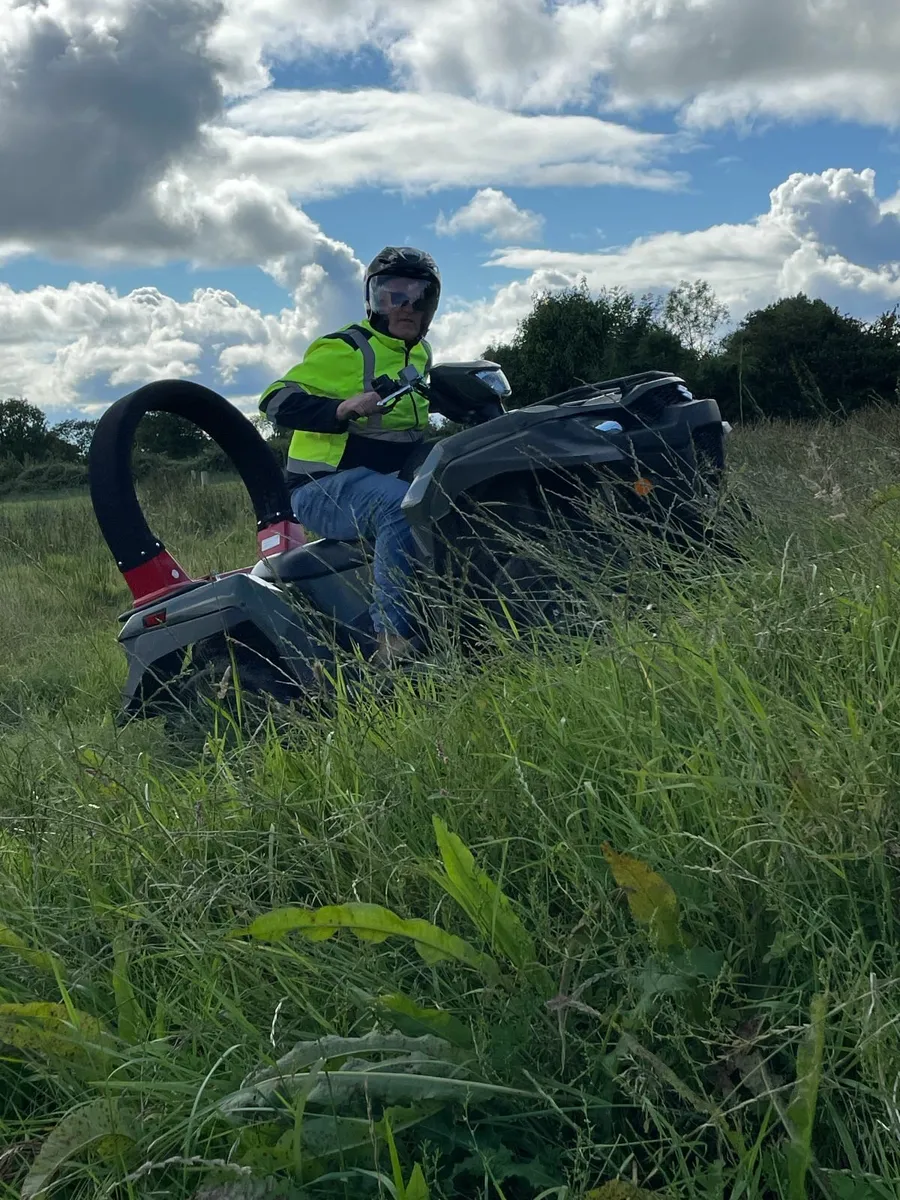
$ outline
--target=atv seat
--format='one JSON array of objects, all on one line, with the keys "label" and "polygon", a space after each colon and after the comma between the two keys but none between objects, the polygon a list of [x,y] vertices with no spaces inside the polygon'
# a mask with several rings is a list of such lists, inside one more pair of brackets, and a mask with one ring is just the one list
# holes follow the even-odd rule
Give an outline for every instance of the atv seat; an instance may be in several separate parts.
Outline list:
[{"label": "atv seat", "polygon": [[252,575],[271,581],[279,580],[286,583],[298,582],[322,577],[332,573],[340,573],[357,568],[365,564],[372,551],[371,545],[363,539],[351,541],[323,538],[285,552],[273,560],[262,560],[253,568]]}]

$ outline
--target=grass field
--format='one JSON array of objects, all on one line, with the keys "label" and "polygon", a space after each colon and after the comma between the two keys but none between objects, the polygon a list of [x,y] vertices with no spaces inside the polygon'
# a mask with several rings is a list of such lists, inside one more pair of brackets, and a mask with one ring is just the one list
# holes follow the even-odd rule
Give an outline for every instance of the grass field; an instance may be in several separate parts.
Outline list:
[{"label": "grass field", "polygon": [[[874,413],[843,427],[766,427],[733,437],[734,488],[751,501],[760,521],[745,531],[745,562],[702,569],[681,585],[651,579],[653,605],[630,619],[612,617],[592,639],[547,632],[533,649],[511,641],[486,673],[453,660],[321,720],[208,737],[203,747],[176,741],[154,723],[118,728],[113,720],[123,670],[114,634],[128,598],[83,497],[0,505],[0,1196],[231,1198],[266,1196],[613,1200],[636,1196],[869,1200],[900,1195],[900,770],[900,574],[898,564],[900,417]],[[149,497],[158,530],[190,569],[237,566],[255,553],[249,505],[235,485]]]}]

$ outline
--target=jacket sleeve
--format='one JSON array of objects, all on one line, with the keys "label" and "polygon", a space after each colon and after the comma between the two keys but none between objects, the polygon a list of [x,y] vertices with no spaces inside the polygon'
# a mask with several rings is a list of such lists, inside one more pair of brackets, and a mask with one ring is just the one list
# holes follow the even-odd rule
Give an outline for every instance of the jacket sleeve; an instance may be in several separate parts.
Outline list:
[{"label": "jacket sleeve", "polygon": [[260,399],[260,410],[270,422],[288,428],[320,433],[338,433],[347,431],[349,421],[337,419],[336,410],[341,401],[363,391],[363,365],[358,350],[339,337],[319,338],[309,346],[303,360],[265,390]]}]

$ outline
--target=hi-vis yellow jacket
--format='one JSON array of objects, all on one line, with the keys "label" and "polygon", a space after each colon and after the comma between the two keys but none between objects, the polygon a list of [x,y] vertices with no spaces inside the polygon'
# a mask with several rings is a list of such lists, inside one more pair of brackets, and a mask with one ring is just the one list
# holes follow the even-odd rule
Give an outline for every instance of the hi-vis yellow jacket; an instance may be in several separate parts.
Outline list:
[{"label": "hi-vis yellow jacket", "polygon": [[327,473],[364,465],[388,474],[399,469],[413,444],[422,440],[427,429],[429,412],[427,398],[415,392],[402,398],[390,411],[352,420],[339,421],[335,413],[339,402],[370,389],[374,379],[384,374],[396,380],[402,368],[411,363],[424,375],[431,366],[431,349],[424,340],[411,346],[374,329],[366,320],[313,341],[302,361],[264,391],[259,407],[271,423],[294,429],[288,456],[287,483],[294,487]]}]

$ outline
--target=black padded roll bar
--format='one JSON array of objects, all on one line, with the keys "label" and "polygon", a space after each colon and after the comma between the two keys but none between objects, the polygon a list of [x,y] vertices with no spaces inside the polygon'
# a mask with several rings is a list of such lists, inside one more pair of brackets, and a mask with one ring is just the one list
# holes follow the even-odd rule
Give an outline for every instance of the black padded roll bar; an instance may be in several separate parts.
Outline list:
[{"label": "black padded roll bar", "polygon": [[186,380],[165,380],[146,384],[115,402],[100,418],[89,449],[89,482],[93,509],[104,538],[123,574],[148,563],[165,549],[161,541],[151,532],[136,496],[131,462],[136,429],[147,412],[168,412],[192,422],[211,437],[234,464],[249,495],[260,531],[280,521],[294,521],[280,463],[256,428],[235,406],[207,387]]}]

